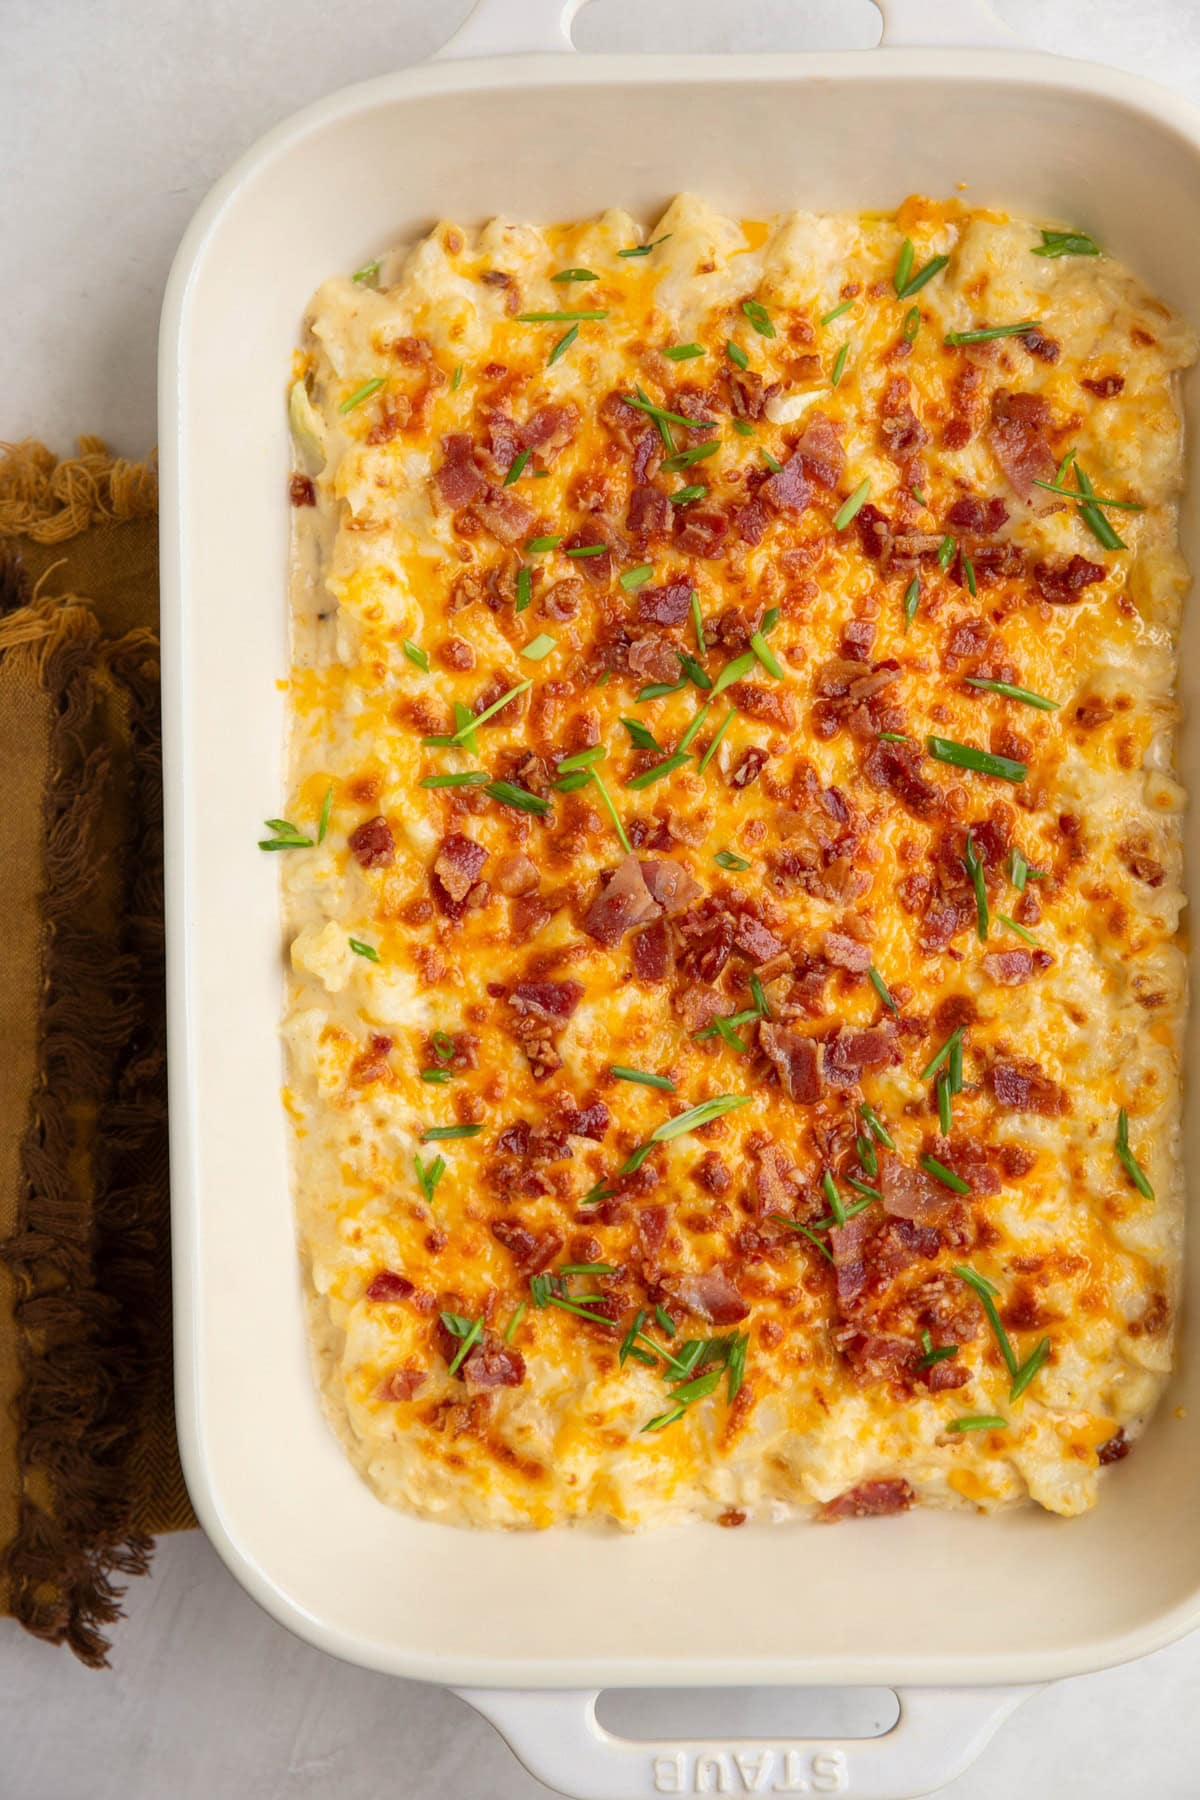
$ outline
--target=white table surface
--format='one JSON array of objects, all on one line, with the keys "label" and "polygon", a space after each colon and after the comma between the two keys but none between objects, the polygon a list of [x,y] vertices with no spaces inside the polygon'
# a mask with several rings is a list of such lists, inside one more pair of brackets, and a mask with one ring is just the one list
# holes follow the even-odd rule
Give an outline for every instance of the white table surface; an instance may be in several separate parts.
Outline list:
[{"label": "white table surface", "polygon": [[[392,0],[336,6],[328,0],[0,0],[0,440],[38,433],[64,452],[80,428],[103,433],[123,454],[142,455],[155,444],[155,339],[161,290],[178,237],[210,183],[269,126],[318,94],[429,54],[463,15],[466,0]],[[377,1800],[533,1800],[546,1791],[523,1772],[488,1727],[448,1694],[352,1669],[298,1643],[254,1607],[198,1533],[160,1544],[151,1578],[132,1585],[110,1672],[95,1675],[0,1620],[0,1800]],[[945,1800],[1042,1800],[1194,1800],[1200,1789],[1195,1695],[1200,1692],[1200,1634],[1137,1664],[1044,1689],[1013,1716],[975,1767],[944,1791]],[[1137,70],[1200,100],[1200,9],[1193,0],[998,0],[998,8],[1028,43]],[[730,48],[729,9],[701,0],[596,0],[575,32],[583,49]],[[869,0],[762,0],[737,8],[739,49],[868,46],[878,33]],[[736,1730],[740,1703],[731,1699],[715,1723]]]}]

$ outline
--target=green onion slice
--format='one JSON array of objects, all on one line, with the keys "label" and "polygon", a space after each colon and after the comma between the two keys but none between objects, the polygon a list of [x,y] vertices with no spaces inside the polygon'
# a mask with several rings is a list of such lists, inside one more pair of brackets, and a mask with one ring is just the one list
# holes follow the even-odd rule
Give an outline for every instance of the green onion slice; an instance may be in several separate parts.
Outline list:
[{"label": "green onion slice", "polygon": [[1155,1199],[1155,1192],[1148,1178],[1130,1149],[1128,1131],[1128,1117],[1126,1109],[1122,1107],[1119,1112],[1116,1139],[1116,1148],[1118,1156],[1137,1191],[1144,1197],[1151,1200]]},{"label": "green onion slice", "polygon": [[930,734],[927,740],[930,755],[940,762],[1018,784],[1026,779],[1027,765],[1023,762],[990,753],[975,747]]},{"label": "green onion slice", "polygon": [[845,501],[833,518],[832,523],[835,530],[841,531],[845,529],[857,514],[866,500],[871,490],[870,478],[865,478]]}]

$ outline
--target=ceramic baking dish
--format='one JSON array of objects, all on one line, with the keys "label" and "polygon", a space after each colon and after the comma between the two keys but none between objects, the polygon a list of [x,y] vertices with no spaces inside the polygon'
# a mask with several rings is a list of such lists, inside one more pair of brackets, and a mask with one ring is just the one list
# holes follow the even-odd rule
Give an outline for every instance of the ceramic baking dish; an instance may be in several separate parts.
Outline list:
[{"label": "ceramic baking dish", "polygon": [[[1175,1380],[1145,1441],[1110,1476],[1094,1513],[1068,1523],[1031,1508],[992,1518],[925,1513],[837,1528],[672,1529],[640,1536],[572,1531],[504,1535],[448,1529],[383,1508],[359,1480],[321,1417],[309,1371],[279,1093],[281,954],[276,885],[254,842],[280,794],[288,539],[284,383],[305,304],[320,280],[445,217],[573,218],[618,203],[648,218],[681,187],[743,215],[796,206],[890,208],[911,191],[954,192],[1089,228],[1182,311],[1200,312],[1200,235],[1188,228],[1200,179],[1200,116],[1170,94],[1100,68],[1017,51],[980,0],[882,0],[884,45],[870,52],[760,57],[568,56],[570,0],[484,0],[441,59],[335,95],[274,130],[212,193],[185,238],[169,284],[161,335],[163,645],[178,1422],[187,1480],[202,1524],[235,1575],[280,1621],[325,1650],[375,1669],[467,1688],[544,1780],[595,1799],[709,1792],[912,1794],[949,1777],[1029,1684],[1135,1657],[1200,1623],[1200,1439],[1185,1418],[1200,1374],[1200,1336],[1182,1334]],[[903,1690],[899,1725],[885,1737],[854,1744],[628,1745],[596,1726],[591,1701],[602,1686],[743,1685],[889,1685]],[[1184,518],[1185,550],[1200,563],[1200,490],[1194,476]],[[1184,737],[1183,778],[1200,791],[1195,730]],[[1200,1279],[1200,1234],[1192,1234],[1188,1287]],[[1185,691],[1200,665],[1184,640]],[[1200,1127],[1192,1094],[1186,1131],[1193,1146]]]}]

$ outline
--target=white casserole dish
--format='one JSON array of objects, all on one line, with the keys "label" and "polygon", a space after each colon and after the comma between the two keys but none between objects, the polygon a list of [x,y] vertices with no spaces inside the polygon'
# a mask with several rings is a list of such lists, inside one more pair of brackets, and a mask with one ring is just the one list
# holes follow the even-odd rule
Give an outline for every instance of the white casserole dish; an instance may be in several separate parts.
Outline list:
[{"label": "white casserole dish", "polygon": [[[925,1512],[838,1528],[674,1529],[638,1537],[571,1531],[509,1535],[457,1531],[384,1509],[359,1480],[322,1418],[310,1376],[279,1093],[280,941],[276,884],[254,843],[280,792],[288,537],[285,377],[304,306],[319,281],[446,217],[574,218],[617,203],[647,217],[684,186],[744,215],[786,208],[891,207],[913,190],[943,195],[964,181],[972,201],[1078,222],[1193,319],[1200,305],[1200,238],[1188,228],[1200,179],[1200,116],[1170,94],[1102,68],[1014,51],[981,0],[882,0],[884,47],[868,53],[712,58],[535,55],[570,48],[567,26],[579,0],[483,0],[442,59],[341,93],[276,128],[213,191],[183,241],[166,295],[161,340],[163,653],[178,1427],[188,1485],[204,1528],[237,1578],[279,1620],[324,1650],[373,1668],[467,1688],[541,1779],[594,1800],[658,1793],[775,1792],[900,1796],[951,1778],[1030,1684],[1133,1658],[1200,1624],[1200,1444],[1183,1417],[1200,1376],[1200,1341],[1181,1335],[1177,1371],[1154,1425],[1089,1515],[1067,1523],[1031,1508],[991,1518]],[[600,1731],[591,1708],[601,1686],[798,1684],[901,1686],[902,1715],[887,1737],[850,1744],[624,1745]],[[1200,564],[1200,479],[1193,475],[1183,518],[1184,553]],[[1181,777],[1200,790],[1200,742],[1186,731]],[[587,1596],[585,1631],[555,1594]],[[1189,1242],[1188,1292],[1200,1281],[1200,1235]],[[1184,701],[1196,680],[1188,627],[1183,652]],[[1200,1138],[1195,1098],[1189,1100],[1185,1142]]]}]

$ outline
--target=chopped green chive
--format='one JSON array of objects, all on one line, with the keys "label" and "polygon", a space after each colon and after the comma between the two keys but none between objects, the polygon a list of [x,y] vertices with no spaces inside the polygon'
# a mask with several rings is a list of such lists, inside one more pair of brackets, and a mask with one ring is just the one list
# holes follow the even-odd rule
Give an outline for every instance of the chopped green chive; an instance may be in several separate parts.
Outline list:
[{"label": "chopped green chive", "polygon": [[664,471],[676,472],[708,458],[720,449],[720,439],[712,438],[701,442],[665,459],[661,466]]},{"label": "chopped green chive", "polygon": [[523,323],[566,322],[575,321],[602,321],[609,316],[607,309],[580,310],[555,310],[527,312],[516,315],[516,321]]},{"label": "chopped green chive", "polygon": [[456,1353],[448,1368],[448,1372],[451,1376],[456,1373],[471,1349],[482,1335],[483,1323],[481,1318],[471,1321],[451,1312],[443,1311],[440,1315],[441,1321],[452,1334],[461,1340]]},{"label": "chopped green chive", "polygon": [[947,1429],[952,1432],[961,1433],[989,1429],[1008,1429],[1008,1421],[997,1415],[969,1415],[957,1418],[949,1422]]},{"label": "chopped green chive", "polygon": [[761,632],[765,636],[771,632],[779,621],[780,611],[779,607],[770,607],[763,615],[760,627]]},{"label": "chopped green chive", "polygon": [[531,589],[531,571],[528,565],[523,565],[518,569],[517,578],[515,611],[519,613],[524,610],[530,605],[532,596]]},{"label": "chopped green chive", "polygon": [[422,788],[435,789],[462,786],[484,786],[489,782],[490,776],[486,770],[470,770],[436,774],[422,778],[419,784]]},{"label": "chopped green chive", "polygon": [[456,365],[453,371],[450,384],[450,388],[452,392],[457,390],[460,386],[463,378],[464,368],[461,363]]},{"label": "chopped green chive", "polygon": [[361,284],[371,281],[378,275],[381,267],[381,259],[376,259],[355,271],[352,278],[354,282]]},{"label": "chopped green chive", "polygon": [[486,722],[516,697],[532,686],[532,679],[527,679],[509,690],[480,713],[470,715],[470,722],[462,725],[453,735],[455,743],[460,743],[476,728]]},{"label": "chopped green chive", "polygon": [[555,536],[543,536],[530,540],[526,546],[527,552],[534,554],[552,550],[559,546],[563,540],[561,535]]},{"label": "chopped green chive", "polygon": [[1049,1337],[1044,1337],[1017,1371],[1010,1388],[1009,1398],[1011,1402],[1019,1398],[1035,1377],[1049,1357],[1051,1345]]},{"label": "chopped green chive", "polygon": [[937,554],[937,559],[943,571],[947,570],[954,559],[957,548],[956,542],[952,536],[946,535],[941,542]]},{"label": "chopped green chive", "polygon": [[890,732],[879,732],[879,741],[884,742],[909,743],[913,741],[907,734]]},{"label": "chopped green chive", "polygon": [[833,1220],[839,1227],[846,1222],[846,1209],[836,1185],[832,1173],[827,1170],[822,1177],[822,1187],[830,1207]]},{"label": "chopped green chive", "polygon": [[781,471],[783,465],[768,451],[764,449],[762,453],[764,462],[772,473],[777,473]]},{"label": "chopped green chive", "polygon": [[841,345],[834,363],[831,379],[831,386],[836,389],[840,382],[845,369],[850,347],[849,339]]},{"label": "chopped green chive", "polygon": [[482,1124],[463,1124],[451,1126],[427,1128],[422,1134],[422,1142],[447,1141],[458,1139],[473,1138],[483,1130]]},{"label": "chopped green chive", "polygon": [[930,735],[927,740],[930,755],[940,762],[1018,784],[1026,779],[1027,765],[1023,762],[986,752],[975,747],[937,736]]},{"label": "chopped green chive", "polygon": [[928,1331],[922,1331],[921,1342],[925,1353],[915,1366],[919,1369],[931,1367],[941,1361],[951,1359],[958,1355],[959,1347],[955,1343],[934,1348],[931,1335]]},{"label": "chopped green chive", "polygon": [[906,633],[919,607],[921,594],[920,577],[914,574],[905,593],[903,605]]},{"label": "chopped green chive", "polygon": [[551,279],[556,283],[594,281],[600,278],[593,272],[583,267],[571,267],[556,273]]},{"label": "chopped green chive", "polygon": [[777,679],[785,679],[785,671],[760,629],[751,635],[750,644],[752,652],[768,673]]},{"label": "chopped green chive", "polygon": [[867,971],[869,980],[885,1007],[893,1013],[898,1013],[898,1006],[879,971],[872,964]]},{"label": "chopped green chive", "polygon": [[974,1289],[984,1309],[1011,1377],[1015,1378],[1019,1369],[1019,1363],[995,1305],[995,1297],[999,1291],[994,1284],[966,1265],[955,1265],[953,1273]]},{"label": "chopped green chive", "polygon": [[1103,547],[1112,550],[1123,550],[1127,547],[1096,505],[1094,488],[1089,477],[1076,461],[1074,466],[1080,489],[1086,497],[1086,502],[1079,507],[1080,517]]},{"label": "chopped green chive", "polygon": [[741,311],[751,324],[755,331],[765,338],[772,338],[776,335],[774,326],[765,307],[758,301],[751,299],[742,302]]},{"label": "chopped green chive", "polygon": [[644,412],[650,417],[667,423],[679,425],[690,430],[712,429],[717,422],[713,420],[690,417],[672,412],[653,403],[640,391],[636,394],[622,394],[622,400],[631,407]]},{"label": "chopped green chive", "polygon": [[333,805],[334,791],[332,782],[327,789],[322,804],[318,823],[317,840],[318,845],[323,842],[327,832]]},{"label": "chopped green chive", "polygon": [[760,1018],[770,1019],[772,1015],[762,982],[757,973],[751,973],[749,985],[756,1009]]},{"label": "chopped green chive", "polygon": [[427,1202],[432,1205],[435,1191],[446,1170],[446,1162],[440,1154],[428,1166],[424,1165],[420,1156],[415,1154],[414,1160],[418,1182]]},{"label": "chopped green chive", "polygon": [[715,854],[713,860],[721,868],[730,871],[743,871],[751,867],[750,861],[728,850],[722,849]]},{"label": "chopped green chive", "polygon": [[756,1008],[751,1008],[731,1015],[723,1015],[709,1026],[693,1033],[693,1037],[699,1042],[717,1035],[723,1035],[740,1025],[755,1021],[759,1016]]},{"label": "chopped green chive", "polygon": [[921,488],[914,486],[909,490],[913,497],[919,504],[927,509],[929,504],[926,496]]},{"label": "chopped green chive", "polygon": [[948,1063],[948,1078],[951,1094],[957,1096],[963,1092],[963,1040],[959,1038],[953,1042]]},{"label": "chopped green chive", "polygon": [[516,1308],[503,1335],[503,1341],[507,1344],[511,1344],[513,1340],[527,1309],[527,1302],[522,1300]]},{"label": "chopped green chive", "polygon": [[547,367],[552,367],[564,356],[579,336],[579,324],[573,324],[554,344],[547,359]]},{"label": "chopped green chive", "polygon": [[1008,874],[1013,886],[1019,893],[1024,891],[1030,871],[1028,863],[1023,853],[1018,847],[1014,846],[1010,853],[1008,861]]},{"label": "chopped green chive", "polygon": [[690,759],[687,753],[677,751],[659,763],[628,780],[625,785],[632,790],[640,790],[652,785],[672,773]]},{"label": "chopped green chive", "polygon": [[651,1142],[656,1143],[665,1142],[694,1131],[730,1111],[751,1103],[752,1096],[724,1094],[700,1103],[660,1125],[651,1135]]},{"label": "chopped green chive", "polygon": [[668,240],[672,236],[671,232],[642,246],[636,246],[622,249],[617,252],[618,257],[625,258],[638,258],[646,256],[658,245]]},{"label": "chopped green chive", "polygon": [[[930,1080],[950,1056],[954,1045],[962,1043],[965,1027],[959,1026],[946,1041],[930,1062],[921,1072],[918,1079],[923,1082]],[[888,1146],[894,1149],[894,1144]]]},{"label": "chopped green chive", "polygon": [[645,1086],[672,1092],[676,1091],[672,1079],[662,1075],[643,1071],[620,1065],[610,1065],[610,1074],[616,1078]]},{"label": "chopped green chive", "polygon": [[622,716],[620,722],[626,729],[633,745],[639,749],[653,750],[661,753],[661,748],[654,736],[645,726],[638,721]]},{"label": "chopped green chive", "polygon": [[632,591],[638,589],[653,577],[655,567],[651,564],[643,564],[622,573],[619,578],[620,585],[626,591]]},{"label": "chopped green chive", "polygon": [[949,264],[949,256],[942,254],[934,257],[906,282],[902,288],[897,290],[897,297],[901,299],[910,299],[917,293],[935,276]]},{"label": "chopped green chive", "polygon": [[913,305],[906,314],[903,323],[903,339],[910,344],[914,342],[919,332],[921,321],[920,307]]},{"label": "chopped green chive", "polygon": [[357,955],[375,963],[380,961],[378,950],[374,946],[353,937],[348,937],[348,944],[351,951]]},{"label": "chopped green chive", "polygon": [[708,491],[707,486],[702,484],[691,484],[677,490],[668,496],[670,503],[676,506],[686,506],[704,497]]},{"label": "chopped green chive", "polygon": [[858,1134],[855,1141],[855,1150],[864,1173],[869,1178],[876,1178],[878,1174],[878,1158],[874,1143],[870,1136]]},{"label": "chopped green chive", "polygon": [[1036,947],[1038,939],[1022,925],[1007,915],[998,912],[996,916],[999,922],[1012,931],[1025,942]]},{"label": "chopped green chive", "polygon": [[669,346],[663,349],[662,354],[673,361],[681,361],[693,359],[704,356],[706,352],[702,346],[694,342],[685,344]]},{"label": "chopped green chive", "polygon": [[712,687],[712,682],[703,668],[695,658],[677,648],[676,652],[685,675],[700,691],[709,692]]},{"label": "chopped green chive", "polygon": [[1049,258],[1055,258],[1067,255],[1097,256],[1102,254],[1101,249],[1089,235],[1079,232],[1041,229],[1042,245],[1032,248],[1032,254]]},{"label": "chopped green chive", "polygon": [[632,847],[618,812],[607,790],[598,773],[593,769],[592,778],[626,855],[632,855]]},{"label": "chopped green chive", "polygon": [[714,699],[722,692],[748,674],[757,660],[753,651],[749,651],[732,660],[720,671],[710,693]]},{"label": "chopped green chive", "polygon": [[966,550],[961,550],[960,555],[961,567],[969,594],[974,598],[977,594],[977,580],[974,565]]},{"label": "chopped green chive", "polygon": [[1058,710],[1061,704],[1022,687],[1005,682],[975,677],[968,677],[965,684],[974,688],[1006,697],[1045,711]]},{"label": "chopped green chive", "polygon": [[519,654],[526,660],[541,661],[557,646],[557,640],[552,636],[546,633],[540,633],[520,650]]},{"label": "chopped green chive", "polygon": [[726,718],[718,729],[709,746],[701,758],[697,769],[697,773],[703,773],[736,715],[735,709],[731,709]]},{"label": "chopped green chive", "polygon": [[704,623],[698,594],[693,590],[691,597],[691,615],[699,653],[704,656],[707,652],[707,642],[705,634]]},{"label": "chopped green chive", "polygon": [[866,477],[846,500],[834,516],[832,523],[835,530],[842,531],[847,527],[857,514],[868,497],[871,487],[870,479]]},{"label": "chopped green chive", "polygon": [[1155,1193],[1151,1183],[1130,1149],[1128,1131],[1128,1117],[1126,1109],[1122,1107],[1119,1112],[1116,1139],[1116,1148],[1118,1156],[1137,1191],[1145,1198],[1154,1200]]},{"label": "chopped green chive", "polygon": [[707,703],[702,705],[680,739],[676,747],[676,753],[683,753],[688,751],[692,742],[703,726],[709,709]]},{"label": "chopped green chive", "polygon": [[807,1238],[825,1259],[832,1264],[834,1259],[831,1253],[816,1232],[805,1225],[782,1214],[774,1213],[768,1215],[773,1221],[781,1223]]},{"label": "chopped green chive", "polygon": [[420,669],[427,672],[430,668],[428,653],[422,648],[409,639],[405,639],[402,646],[405,656]]},{"label": "chopped green chive", "polygon": [[347,414],[385,386],[385,377],[381,376],[367,381],[340,403],[338,410],[340,414]]},{"label": "chopped green chive", "polygon": [[532,793],[521,787],[503,780],[489,781],[484,790],[490,797],[517,810],[543,815],[550,811],[550,802]]},{"label": "chopped green chive", "polygon": [[505,476],[503,485],[507,487],[516,483],[527,466],[532,452],[531,448],[524,448],[513,460]]},{"label": "chopped green chive", "polygon": [[854,299],[850,298],[843,301],[834,307],[820,318],[819,323],[823,327],[827,326],[851,309],[854,304]]},{"label": "chopped green chive", "polygon": [[740,348],[732,339],[726,339],[725,349],[728,356],[733,363],[742,370],[747,370],[749,363],[749,359],[745,351]]},{"label": "chopped green chive", "polygon": [[313,847],[314,840],[289,821],[281,819],[270,819],[265,821],[266,827],[275,834],[270,839],[258,841],[258,847],[263,850],[274,851],[293,848]]},{"label": "chopped green chive", "polygon": [[734,432],[743,437],[749,437],[754,435],[754,426],[747,420],[735,418],[731,418],[729,422]]},{"label": "chopped green chive", "polygon": [[435,1054],[440,1061],[445,1062],[453,1057],[455,1047],[453,1038],[446,1032],[436,1029],[431,1035],[431,1040]]},{"label": "chopped green chive", "polygon": [[564,553],[569,559],[587,559],[596,557],[607,553],[609,546],[602,544],[587,544],[567,549]]},{"label": "chopped green chive", "polygon": [[938,1076],[937,1087],[937,1097],[940,1133],[948,1138],[952,1128],[952,1094],[949,1076],[945,1072]]},{"label": "chopped green chive", "polygon": [[895,1151],[896,1147],[895,1142],[875,1111],[869,1104],[862,1102],[859,1109],[862,1118],[874,1138],[887,1149]]},{"label": "chopped green chive", "polygon": [[606,758],[608,752],[604,746],[597,745],[558,760],[557,764],[558,772],[563,773],[589,769],[591,765]]},{"label": "chopped green chive", "polygon": [[967,873],[973,885],[976,903],[977,919],[977,936],[982,943],[988,938],[989,921],[988,900],[984,867],[975,850],[972,835],[969,829],[966,836],[964,862]]},{"label": "chopped green chive", "polygon": [[946,347],[956,347],[1004,338],[1023,335],[1039,327],[1040,321],[1031,319],[1009,324],[962,332],[950,331],[945,334],[943,341]]},{"label": "chopped green chive", "polygon": [[649,684],[638,691],[635,697],[636,703],[641,703],[680,692],[689,685],[685,678],[673,683],[665,683]]},{"label": "chopped green chive", "polygon": [[915,250],[911,238],[905,237],[901,246],[893,279],[894,290],[898,298],[901,296],[911,276],[915,257]]},{"label": "chopped green chive", "polygon": [[432,1067],[420,1070],[420,1079],[428,1084],[435,1085],[442,1085],[450,1083],[453,1079],[453,1074],[449,1069]]},{"label": "chopped green chive", "polygon": [[[1089,502],[1093,507],[1123,510],[1137,513],[1145,510],[1144,504],[1140,503],[1093,495],[1089,496]],[[1070,488],[1057,482],[1049,482],[1035,479],[1034,485],[1053,493],[1065,496],[1077,501],[1081,498],[1080,490]]]},{"label": "chopped green chive", "polygon": [[931,1155],[924,1155],[919,1159],[921,1168],[944,1186],[959,1194],[966,1194],[972,1191],[970,1184],[951,1169]]},{"label": "chopped green chive", "polygon": [[554,785],[557,791],[566,792],[572,792],[577,791],[588,785],[592,778],[591,770],[587,769],[580,769],[569,772],[555,781]]}]

